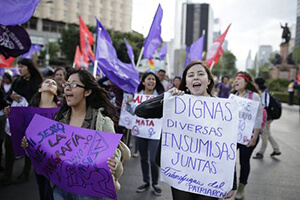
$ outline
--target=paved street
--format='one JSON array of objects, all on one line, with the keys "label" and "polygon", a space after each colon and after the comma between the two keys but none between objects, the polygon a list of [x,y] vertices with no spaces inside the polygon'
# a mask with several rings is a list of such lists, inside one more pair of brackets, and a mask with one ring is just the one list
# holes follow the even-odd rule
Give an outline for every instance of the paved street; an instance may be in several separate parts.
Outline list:
[{"label": "paved street", "polygon": [[[246,188],[245,200],[295,200],[300,199],[300,135],[300,123],[297,105],[292,107],[283,104],[283,114],[280,120],[274,121],[271,126],[272,134],[278,142],[280,146],[282,154],[281,156],[274,158],[268,156],[272,153],[272,149],[269,143],[263,160],[251,160],[251,173],[249,178],[249,182]],[[121,200],[139,200],[162,199],[167,200],[172,199],[171,196],[170,188],[167,184],[161,183],[163,190],[163,196],[159,197],[155,196],[150,190],[140,194],[135,192],[136,188],[142,183],[142,179],[139,158],[132,158],[125,166],[125,171],[120,181],[122,186],[121,190],[118,194],[118,198]],[[27,183],[2,187],[0,187],[0,200],[38,200],[38,191],[33,172],[31,172],[30,181]],[[15,178],[21,171],[21,167],[24,161],[22,160],[17,160],[14,172]],[[261,147],[259,143],[257,147]]]}]

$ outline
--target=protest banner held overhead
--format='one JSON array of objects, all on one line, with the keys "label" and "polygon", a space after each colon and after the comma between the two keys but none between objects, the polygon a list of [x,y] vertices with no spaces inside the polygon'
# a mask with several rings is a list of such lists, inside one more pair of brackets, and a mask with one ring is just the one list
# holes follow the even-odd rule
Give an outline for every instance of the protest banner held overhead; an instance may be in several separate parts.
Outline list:
[{"label": "protest banner held overhead", "polygon": [[135,108],[140,104],[145,101],[155,97],[155,95],[154,95],[135,94],[133,100],[133,101],[128,104],[125,103],[128,97],[124,95],[121,112],[120,116],[119,125],[126,127],[127,129],[131,129],[131,134],[142,138],[159,140],[160,139],[161,129],[162,120],[160,119],[146,119],[139,117],[137,117],[134,113]]},{"label": "protest banner held overhead", "polygon": [[163,111],[161,163],[161,179],[173,187],[180,190],[212,197],[221,198],[232,190],[236,156],[238,123],[238,117],[237,102],[227,99],[222,99],[187,95],[179,96],[172,96],[168,93],[165,93],[164,100],[164,108],[168,108]]},{"label": "protest banner held overhead", "polygon": [[237,142],[244,145],[247,145],[251,138],[254,126],[254,125],[258,110],[259,102],[249,99],[244,98],[231,94],[228,98],[238,102],[239,117],[238,134]]},{"label": "protest banner held overhead", "polygon": [[26,136],[29,146],[26,150],[37,173],[43,175],[53,183],[65,190],[72,193],[83,195],[99,197],[104,197],[113,199],[117,199],[113,178],[107,163],[108,158],[112,158],[121,139],[121,135],[110,133],[103,133],[98,131],[76,127],[68,125],[48,119],[39,115],[35,115],[26,131]]},{"label": "protest banner held overhead", "polygon": [[32,119],[35,114],[37,114],[41,115],[50,119],[54,119],[55,115],[59,109],[60,108],[45,108],[25,107],[11,107],[9,116],[10,130],[12,137],[14,155],[16,156],[20,156],[25,155],[25,152],[21,145],[22,138],[25,136],[25,132]]}]

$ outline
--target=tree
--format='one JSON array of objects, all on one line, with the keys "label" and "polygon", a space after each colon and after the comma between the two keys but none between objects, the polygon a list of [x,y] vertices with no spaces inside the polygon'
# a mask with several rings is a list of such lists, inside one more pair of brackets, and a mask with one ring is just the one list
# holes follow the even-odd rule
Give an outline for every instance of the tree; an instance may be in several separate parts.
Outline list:
[{"label": "tree", "polygon": [[130,63],[130,59],[127,54],[127,50],[126,46],[124,42],[124,37],[132,47],[134,54],[135,59],[135,63],[137,63],[138,58],[142,47],[143,47],[143,44],[144,40],[143,35],[135,32],[128,32],[124,33],[124,32],[108,30],[108,31],[110,35],[114,46],[117,52],[118,58],[122,61],[128,63]]},{"label": "tree", "polygon": [[54,62],[55,64],[59,58],[59,55],[58,54],[60,50],[60,46],[58,42],[49,42],[48,45],[44,50],[41,51],[40,56],[44,58],[44,62],[46,58],[47,49],[45,49],[47,48],[48,48],[49,58],[50,56],[49,62],[50,64]]},{"label": "tree", "polygon": [[300,63],[300,46],[296,46],[298,47],[295,47],[293,51],[293,55],[292,56],[295,63],[298,64]]},{"label": "tree", "polygon": [[[270,78],[269,67],[268,65],[263,65],[259,67],[259,70],[258,77],[261,77],[267,80],[268,79]],[[254,67],[250,69],[249,73],[254,77],[256,77],[256,68]]]},{"label": "tree", "polygon": [[[135,32],[131,32],[123,33],[124,32],[109,30],[110,29],[107,30],[112,40],[114,46],[117,52],[118,58],[124,62],[130,63],[130,60],[127,55],[127,50],[124,41],[125,37],[132,47],[134,52],[135,58],[135,62],[136,64],[141,49],[143,45],[143,41],[144,41],[143,35],[140,34]],[[64,29],[61,33],[61,38],[59,42],[61,51],[64,56],[65,56],[68,63],[70,64],[73,62],[75,54],[76,46],[79,45],[79,30],[78,26],[69,26],[68,29]],[[89,29],[93,35],[96,35],[96,28],[92,26],[88,26]],[[96,37],[95,39],[95,44],[96,42]]]},{"label": "tree", "polygon": [[77,45],[79,45],[79,30],[78,26],[71,25],[66,29],[62,30],[61,34],[61,38],[59,41],[60,49],[62,53],[65,57],[68,64],[72,64],[74,59],[76,48]]},{"label": "tree", "polygon": [[230,51],[225,51],[222,57],[219,59],[218,64],[213,67],[212,73],[217,76],[222,76],[226,75],[230,77],[234,77],[234,76],[237,72],[238,71],[236,67],[236,58],[234,54]]}]

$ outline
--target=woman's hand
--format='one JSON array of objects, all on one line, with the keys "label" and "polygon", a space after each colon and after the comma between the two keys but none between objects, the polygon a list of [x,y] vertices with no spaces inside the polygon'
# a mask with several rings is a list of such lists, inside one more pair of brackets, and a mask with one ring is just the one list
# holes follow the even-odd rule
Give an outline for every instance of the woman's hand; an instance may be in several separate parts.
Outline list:
[{"label": "woman's hand", "polygon": [[22,138],[21,147],[25,149],[26,148],[29,146],[28,142],[25,136]]},{"label": "woman's hand", "polygon": [[134,100],[134,98],[132,97],[128,97],[126,101],[124,102],[127,104],[128,104]]},{"label": "woman's hand", "polygon": [[10,113],[10,107],[8,106],[4,108],[4,113],[5,117],[8,117]]},{"label": "woman's hand", "polygon": [[232,197],[234,195],[235,191],[236,190],[231,190],[227,195],[222,198],[223,199],[228,199]]},{"label": "woman's hand", "polygon": [[115,157],[113,158],[108,158],[108,161],[107,162],[109,167],[112,174],[115,174],[117,167],[117,161]]},{"label": "woman's hand", "polygon": [[254,132],[251,139],[248,144],[247,147],[251,147],[256,145],[254,144],[256,144],[259,132],[259,129],[254,129]]},{"label": "woman's hand", "polygon": [[184,95],[184,91],[178,90],[178,89],[174,87],[167,91],[167,92],[171,93],[173,96],[176,95]]},{"label": "woman's hand", "polygon": [[11,99],[19,103],[20,101],[21,103],[22,96],[18,95],[17,93],[13,92],[10,96]]}]

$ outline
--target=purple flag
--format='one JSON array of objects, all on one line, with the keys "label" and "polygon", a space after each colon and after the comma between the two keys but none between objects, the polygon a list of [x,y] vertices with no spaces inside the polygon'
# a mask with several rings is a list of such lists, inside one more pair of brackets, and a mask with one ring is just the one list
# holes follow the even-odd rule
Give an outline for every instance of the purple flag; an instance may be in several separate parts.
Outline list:
[{"label": "purple flag", "polygon": [[116,51],[110,39],[109,35],[99,21],[97,19],[97,39],[96,58],[98,62],[98,67],[100,67],[102,71],[108,78],[111,81],[120,88],[128,93],[135,93],[138,86],[140,82],[139,77],[139,73],[131,63],[130,64],[124,63],[118,59]]},{"label": "purple flag", "polygon": [[27,53],[22,55],[21,57],[23,58],[32,59],[32,57],[35,52],[39,52],[42,47],[41,46],[41,45],[36,44],[32,44],[28,52]]},{"label": "purple flag", "polygon": [[187,47],[186,50],[186,55],[184,65],[184,69],[190,61],[189,54],[190,47]]},{"label": "purple flag", "polygon": [[144,42],[144,49],[143,54],[144,58],[152,59],[150,58],[152,58],[155,51],[160,45],[162,41],[161,34],[161,23],[163,15],[163,11],[160,4],[159,5],[156,12],[150,29],[147,37]]},{"label": "purple flag", "polygon": [[33,118],[26,131],[26,136],[29,146],[26,150],[30,158],[36,172],[48,178],[51,182],[65,190],[72,193],[89,196],[102,197],[117,199],[113,178],[107,163],[108,158],[113,157],[122,136],[121,134],[105,133],[93,130],[75,127],[48,119],[36,114]]},{"label": "purple flag", "polygon": [[164,43],[164,44],[160,50],[160,52],[159,59],[162,60],[164,59],[167,53],[167,43]]},{"label": "purple flag", "polygon": [[20,74],[18,68],[17,67],[13,67],[9,69],[12,71],[13,75],[13,77]]},{"label": "purple flag", "polygon": [[10,129],[12,136],[14,155],[16,156],[20,156],[25,155],[25,152],[21,145],[22,138],[24,137],[26,129],[31,121],[33,117],[35,114],[39,114],[44,116],[48,118],[54,119],[54,117],[59,108],[46,108],[26,107],[10,107],[9,121],[10,125]]},{"label": "purple flag", "polygon": [[204,35],[202,35],[199,39],[194,42],[190,47],[190,61],[197,60],[202,60],[202,56],[204,45]]},{"label": "purple flag", "polygon": [[131,61],[131,63],[134,63],[134,55],[133,50],[131,46],[124,37],[124,41],[127,49],[128,58],[129,57]]},{"label": "purple flag", "polygon": [[0,76],[3,76],[5,72],[5,69],[4,68],[0,68]]},{"label": "purple flag", "polygon": [[5,26],[12,25],[17,25],[25,23],[30,19],[34,12],[40,0],[1,0],[0,13],[0,24]]},{"label": "purple flag", "polygon": [[7,58],[10,57],[17,57],[29,51],[31,45],[31,41],[28,34],[24,28],[20,26],[10,26],[4,27],[6,26],[0,26],[0,52],[3,56]]}]

